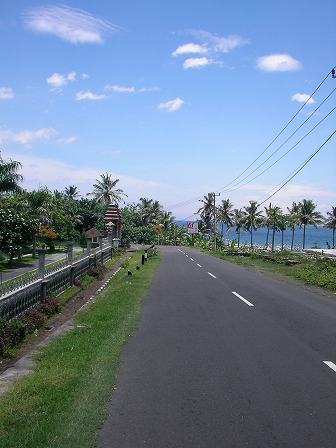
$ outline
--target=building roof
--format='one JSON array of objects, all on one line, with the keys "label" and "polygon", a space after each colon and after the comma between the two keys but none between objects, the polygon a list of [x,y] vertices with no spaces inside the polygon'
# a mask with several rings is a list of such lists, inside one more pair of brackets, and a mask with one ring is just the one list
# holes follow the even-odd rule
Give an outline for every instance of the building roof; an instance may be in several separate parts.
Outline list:
[{"label": "building roof", "polygon": [[93,228],[92,228],[85,232],[86,236],[89,237],[99,237],[100,233],[95,227]]}]

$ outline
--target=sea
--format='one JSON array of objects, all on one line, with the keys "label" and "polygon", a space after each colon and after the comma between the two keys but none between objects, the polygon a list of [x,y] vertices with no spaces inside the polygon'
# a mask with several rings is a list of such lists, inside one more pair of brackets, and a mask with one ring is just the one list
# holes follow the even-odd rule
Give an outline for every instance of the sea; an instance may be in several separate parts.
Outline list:
[{"label": "sea", "polygon": [[[328,249],[328,243],[332,249],[332,229],[326,229],[321,226],[316,227],[312,226],[306,227],[305,245],[305,249],[314,248]],[[260,247],[265,247],[267,230],[267,227],[262,227],[253,232],[253,240],[252,238],[253,245]],[[303,246],[303,227],[296,226],[294,234],[294,250],[302,250]],[[225,230],[225,225],[224,230],[223,239],[229,244],[234,238],[237,242],[237,234],[234,227],[227,232]],[[284,232],[284,249],[291,249],[292,232],[288,227]],[[241,231],[240,236],[240,245],[250,245],[250,233],[248,232]],[[282,236],[281,232],[275,232],[274,243],[276,248],[281,248],[282,240]],[[272,239],[272,232],[270,229],[268,240],[269,245],[271,245]],[[219,222],[216,232],[221,233],[221,226]]]}]

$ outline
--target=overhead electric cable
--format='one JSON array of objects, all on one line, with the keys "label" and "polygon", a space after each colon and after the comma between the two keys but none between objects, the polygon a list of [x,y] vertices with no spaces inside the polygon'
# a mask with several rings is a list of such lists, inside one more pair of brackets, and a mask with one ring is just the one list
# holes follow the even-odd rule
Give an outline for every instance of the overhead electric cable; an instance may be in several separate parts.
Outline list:
[{"label": "overhead electric cable", "polygon": [[[298,115],[310,100],[313,96],[320,88],[328,78],[334,69],[334,68],[328,72],[328,73],[325,77],[311,94],[305,102],[301,107],[288,122],[276,136],[271,142],[252,163],[234,179],[216,192],[222,191],[233,183],[238,179],[253,165],[257,162],[260,158],[270,147],[280,136],[288,127]],[[179,208],[197,201],[204,196],[200,196],[191,199],[180,203],[174,204],[168,207],[170,209]],[[248,175],[246,177],[236,184],[237,185],[248,177],[259,168],[262,164],[258,168]],[[323,101],[319,108],[331,95],[335,89],[323,100]],[[291,136],[277,149],[279,150],[292,136]],[[291,135],[293,135],[298,131],[308,119]],[[265,161],[264,163],[271,157],[277,150]],[[314,114],[318,108],[313,112]]]},{"label": "overhead electric cable", "polygon": [[[261,172],[251,179],[244,183],[244,184],[240,185],[240,181],[237,185],[230,188],[224,191],[225,192],[229,192],[234,191],[248,184],[266,172],[283,158],[293,149],[300,143],[317,127],[333,112],[335,111],[336,107],[336,106],[322,119],[306,134],[294,145],[290,148],[280,157],[274,162]],[[262,163],[257,169],[253,171],[250,175],[263,165]],[[271,157],[269,157],[265,162],[270,158]],[[247,178],[248,176],[243,179],[243,180]]]},{"label": "overhead electric cable", "polygon": [[[317,111],[324,103],[336,90],[336,87],[323,101],[309,116],[283,143],[264,161],[250,173],[228,190],[224,190],[225,187],[217,191],[232,191],[239,188],[239,184],[245,180],[254,173],[262,166],[275,154],[293,137],[296,133]],[[301,139],[298,143],[311,133],[321,122],[335,110],[335,108],[330,112],[316,125]],[[297,144],[288,150],[284,155],[285,155],[293,149]],[[259,176],[256,176],[247,183],[253,180]],[[279,160],[284,156],[281,156],[275,163]],[[262,175],[266,170],[259,174]],[[242,186],[247,185],[246,184],[240,185]],[[274,165],[273,163],[269,168]],[[232,188],[237,186],[237,188]],[[230,184],[226,185],[229,186]]]},{"label": "overhead electric cable", "polygon": [[[335,135],[336,131],[336,129],[325,141],[314,153],[293,172],[286,178],[284,183],[281,183],[276,186],[277,189],[275,192],[270,195],[263,201],[259,203],[259,199],[257,202],[261,205],[267,201],[272,197],[279,191],[295,177],[310,161],[322,148],[334,135]],[[265,195],[260,198],[261,200]],[[278,189],[277,187],[280,185],[281,185]]]}]

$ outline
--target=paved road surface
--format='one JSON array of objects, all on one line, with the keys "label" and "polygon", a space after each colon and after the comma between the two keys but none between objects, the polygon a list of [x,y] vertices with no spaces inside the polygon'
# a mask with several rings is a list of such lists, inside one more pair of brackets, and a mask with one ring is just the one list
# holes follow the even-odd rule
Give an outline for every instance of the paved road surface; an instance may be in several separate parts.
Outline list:
[{"label": "paved road surface", "polygon": [[143,314],[139,329],[124,346],[121,365],[112,399],[108,405],[109,416],[99,434],[99,448],[137,448],[141,447],[162,448],[229,448],[233,447],[336,448],[336,370],[336,302],[326,296],[315,294],[306,289],[263,276],[188,248],[164,247],[164,254],[148,296],[144,302]]}]

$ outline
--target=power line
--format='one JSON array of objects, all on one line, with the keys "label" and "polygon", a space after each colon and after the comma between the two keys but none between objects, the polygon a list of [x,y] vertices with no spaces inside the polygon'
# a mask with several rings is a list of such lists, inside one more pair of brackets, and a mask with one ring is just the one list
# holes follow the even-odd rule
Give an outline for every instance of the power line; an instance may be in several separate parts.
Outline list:
[{"label": "power line", "polygon": [[[295,177],[310,161],[334,135],[336,133],[336,129],[325,141],[314,153],[293,172],[289,175],[291,177],[287,177],[284,183],[273,193],[269,196],[263,201],[259,203],[259,200],[257,202],[261,205],[267,201],[272,197],[279,191]],[[277,184],[279,185],[274,188],[276,188],[281,184]],[[265,196],[264,194],[264,196],[260,198],[261,199]]]},{"label": "power line", "polygon": [[[335,111],[336,107],[336,106],[322,119],[307,133],[294,145],[290,148],[281,156],[274,162],[261,172],[254,177],[240,186],[240,181],[237,185],[239,186],[234,186],[229,189],[224,191],[225,192],[230,192],[238,189],[248,184],[259,177],[267,171],[282,159],[291,151],[297,146],[315,129],[333,112]],[[259,168],[264,164],[262,164],[248,176],[244,178],[241,182],[252,174]],[[270,157],[264,162],[268,161]]]},{"label": "power line", "polygon": [[[328,78],[333,72],[334,68],[328,72],[328,73],[325,77],[311,94],[305,102],[301,107],[288,122],[281,130],[271,142],[259,155],[250,165],[235,178],[231,182],[227,184],[216,192],[222,191],[228,187],[242,176],[252,166],[258,161],[261,157],[282,134],[288,127],[312,98],[313,96],[320,88]],[[235,185],[238,185],[252,174],[258,169],[284,145],[309,119],[335,91],[335,88],[323,101],[319,107],[312,113],[308,119],[304,121],[288,139],[261,164],[257,168]],[[190,199],[180,203],[174,204],[167,208],[171,209],[177,208],[192,204],[202,198],[204,196],[198,196],[198,197]],[[230,189],[226,191],[232,191]]]}]

